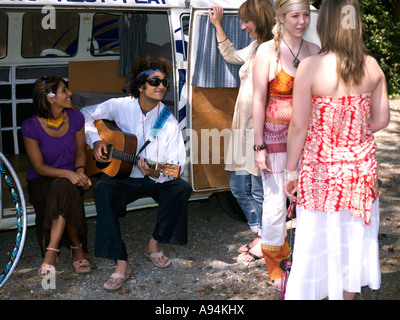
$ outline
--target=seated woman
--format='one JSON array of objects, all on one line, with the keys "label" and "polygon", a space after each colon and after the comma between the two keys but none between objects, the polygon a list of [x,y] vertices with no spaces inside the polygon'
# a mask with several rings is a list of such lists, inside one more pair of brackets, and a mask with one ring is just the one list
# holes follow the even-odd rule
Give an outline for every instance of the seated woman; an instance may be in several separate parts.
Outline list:
[{"label": "seated woman", "polygon": [[35,115],[22,123],[21,129],[26,150],[30,162],[27,174],[27,183],[29,198],[36,212],[36,225],[39,242],[44,260],[39,270],[39,276],[44,277],[55,273],[55,267],[60,243],[65,231],[71,246],[71,254],[74,268],[77,273],[91,272],[91,267],[84,254],[87,247],[87,231],[83,201],[83,195],[86,190],[91,187],[91,181],[85,173],[86,158],[85,146],[84,120],[81,113],[74,109],[71,99],[71,93],[67,88],[64,80],[56,76],[45,76],[36,80],[33,91],[33,100],[35,108]]}]

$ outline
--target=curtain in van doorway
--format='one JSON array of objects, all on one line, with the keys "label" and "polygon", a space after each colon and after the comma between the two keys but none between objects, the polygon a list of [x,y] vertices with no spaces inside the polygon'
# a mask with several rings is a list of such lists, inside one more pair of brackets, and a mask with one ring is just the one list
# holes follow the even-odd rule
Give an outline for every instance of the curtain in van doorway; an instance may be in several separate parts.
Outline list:
[{"label": "curtain in van doorway", "polygon": [[[208,14],[203,14],[199,20],[199,39],[195,65],[192,82],[193,86],[208,88],[225,87],[240,87],[239,70],[241,66],[227,63],[222,57],[218,48],[215,29],[211,23]],[[237,50],[241,49],[249,45],[252,40],[245,31],[241,30],[241,20],[235,15],[224,15],[221,24],[228,38]]]},{"label": "curtain in van doorway", "polygon": [[119,72],[119,76],[124,76],[130,81],[130,70],[134,63],[134,56],[143,56],[145,51],[145,46],[147,35],[146,29],[148,17],[146,14],[133,13],[124,13],[118,21],[119,33],[120,49]]}]

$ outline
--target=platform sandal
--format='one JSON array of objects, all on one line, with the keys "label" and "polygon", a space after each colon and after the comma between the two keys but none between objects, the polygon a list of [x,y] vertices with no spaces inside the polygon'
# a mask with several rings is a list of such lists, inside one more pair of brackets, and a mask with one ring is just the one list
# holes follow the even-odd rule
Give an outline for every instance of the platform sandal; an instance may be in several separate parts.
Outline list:
[{"label": "platform sandal", "polygon": [[[55,267],[52,265],[45,263],[43,263],[38,271],[38,273],[39,277],[43,278],[50,275],[50,276],[55,275],[56,271]],[[49,250],[54,251],[58,253],[60,252],[60,250],[55,248],[48,247],[47,249],[46,247],[46,251]],[[46,272],[43,272],[44,271]]]},{"label": "platform sandal", "polygon": [[[81,259],[83,260],[78,260],[73,262],[73,267],[76,273],[80,274],[83,273],[87,273],[91,272],[91,268],[90,264],[87,259]],[[80,245],[75,247],[71,246],[70,245],[71,251],[71,258],[73,257],[72,250],[74,250],[78,249],[82,247],[82,242]]]}]

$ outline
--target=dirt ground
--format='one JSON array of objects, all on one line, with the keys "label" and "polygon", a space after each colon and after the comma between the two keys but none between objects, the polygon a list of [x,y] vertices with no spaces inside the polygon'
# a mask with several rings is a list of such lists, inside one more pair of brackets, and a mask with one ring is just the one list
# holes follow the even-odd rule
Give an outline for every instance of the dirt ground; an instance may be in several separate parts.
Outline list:
[{"label": "dirt ground", "polygon": [[379,299],[396,300],[400,300],[400,214],[399,210],[400,198],[400,100],[391,100],[391,121],[389,126],[375,135],[376,140],[378,144],[378,149],[377,153],[379,173],[381,221],[380,226],[380,251],[382,278],[382,289],[375,295],[379,295]]}]

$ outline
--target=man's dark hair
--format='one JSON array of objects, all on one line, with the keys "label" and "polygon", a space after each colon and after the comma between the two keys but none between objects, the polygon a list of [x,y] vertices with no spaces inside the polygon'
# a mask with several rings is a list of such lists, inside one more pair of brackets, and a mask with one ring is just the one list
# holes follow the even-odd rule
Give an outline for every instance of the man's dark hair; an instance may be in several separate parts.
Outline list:
[{"label": "man's dark hair", "polygon": [[140,93],[138,89],[139,88],[144,85],[145,86],[148,75],[144,74],[137,76],[142,72],[148,70],[154,70],[159,69],[165,74],[165,78],[169,77],[172,67],[172,65],[170,61],[164,58],[156,59],[150,56],[147,56],[143,58],[139,57],[135,57],[135,62],[131,70],[130,91],[134,98],[138,98]]}]

